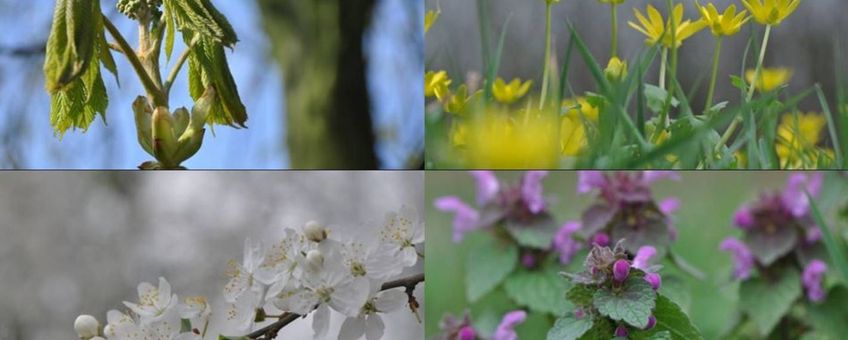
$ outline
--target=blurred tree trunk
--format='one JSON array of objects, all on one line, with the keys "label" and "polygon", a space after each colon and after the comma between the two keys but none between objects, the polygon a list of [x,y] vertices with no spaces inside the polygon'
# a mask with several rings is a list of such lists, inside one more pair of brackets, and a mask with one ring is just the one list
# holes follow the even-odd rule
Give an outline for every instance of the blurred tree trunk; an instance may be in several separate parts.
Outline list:
[{"label": "blurred tree trunk", "polygon": [[265,28],[271,40],[274,57],[278,60],[284,75],[287,107],[287,141],[292,167],[314,169],[376,169],[378,165],[366,78],[362,41],[364,32],[368,25],[375,0],[258,0]]}]

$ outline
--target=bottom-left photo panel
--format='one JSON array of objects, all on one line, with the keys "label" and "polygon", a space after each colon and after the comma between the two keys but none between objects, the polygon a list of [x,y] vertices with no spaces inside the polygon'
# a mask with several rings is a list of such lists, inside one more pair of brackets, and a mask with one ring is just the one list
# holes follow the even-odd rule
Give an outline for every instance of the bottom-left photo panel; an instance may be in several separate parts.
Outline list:
[{"label": "bottom-left photo panel", "polygon": [[0,339],[81,339],[85,340],[140,339],[424,339],[424,174],[420,172],[379,171],[287,172],[9,172],[0,174],[0,288]]}]

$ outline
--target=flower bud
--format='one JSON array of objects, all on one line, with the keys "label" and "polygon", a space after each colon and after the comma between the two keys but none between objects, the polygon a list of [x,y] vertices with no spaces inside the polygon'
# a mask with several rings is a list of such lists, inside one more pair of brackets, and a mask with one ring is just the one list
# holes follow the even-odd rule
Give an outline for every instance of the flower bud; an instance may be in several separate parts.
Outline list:
[{"label": "flower bud", "polygon": [[318,271],[323,267],[324,259],[323,254],[318,249],[314,249],[307,252],[306,257],[306,263],[308,268],[313,271]]},{"label": "flower bud", "polygon": [[583,309],[579,308],[578,308],[574,310],[574,317],[577,319],[581,319],[585,317],[585,313]]},{"label": "flower bud", "polygon": [[592,243],[597,245],[600,247],[608,247],[610,243],[610,237],[605,233],[596,233],[592,240]]},{"label": "flower bud", "polygon": [[148,103],[147,98],[140,96],[135,99],[132,105],[133,109],[137,132],[137,136],[138,142],[147,153],[154,157],[152,138],[152,110]]},{"label": "flower bud", "polygon": [[734,217],[734,223],[740,228],[744,230],[750,229],[755,223],[753,215],[750,208],[743,206],[735,212]]},{"label": "flower bud", "polygon": [[106,336],[115,336],[116,334],[114,328],[111,324],[107,324],[103,329],[103,334]]},{"label": "flower bud", "polygon": [[644,329],[645,330],[649,330],[655,327],[657,321],[655,317],[656,316],[650,315],[652,316],[649,316],[647,324]]},{"label": "flower bud", "polygon": [[173,126],[175,121],[166,107],[157,107],[154,111],[152,117],[153,121],[152,125],[153,129],[153,147],[154,155],[158,161],[162,164],[164,168],[172,168],[180,165],[175,163],[173,157],[177,149],[177,140],[174,134]]},{"label": "flower bud", "polygon": [[98,335],[99,323],[93,316],[89,315],[81,315],[76,318],[74,324],[74,328],[77,333],[81,339],[89,339]]},{"label": "flower bud", "polygon": [[616,57],[610,58],[607,68],[603,71],[607,79],[612,82],[617,82],[623,80],[627,75],[627,63]]},{"label": "flower bud", "polygon": [[476,333],[473,327],[471,326],[464,326],[459,330],[458,335],[458,339],[461,340],[474,340],[476,337]]},{"label": "flower bud", "polygon": [[613,268],[613,277],[616,283],[620,283],[626,280],[629,274],[630,268],[630,264],[627,260],[619,259],[614,263]]},{"label": "flower bud", "polygon": [[644,278],[651,286],[655,291],[659,289],[661,285],[661,276],[657,273],[647,273]]},{"label": "flower bud", "polygon": [[310,221],[305,224],[304,229],[304,234],[308,240],[314,242],[319,243],[327,238],[327,230],[322,225],[315,221]]},{"label": "flower bud", "polygon": [[615,337],[626,337],[628,336],[628,332],[625,326],[621,325],[617,327],[614,334]]},{"label": "flower bud", "polygon": [[521,260],[522,265],[526,268],[535,268],[535,267],[537,263],[536,258],[533,254],[527,253],[526,253],[522,255]]}]

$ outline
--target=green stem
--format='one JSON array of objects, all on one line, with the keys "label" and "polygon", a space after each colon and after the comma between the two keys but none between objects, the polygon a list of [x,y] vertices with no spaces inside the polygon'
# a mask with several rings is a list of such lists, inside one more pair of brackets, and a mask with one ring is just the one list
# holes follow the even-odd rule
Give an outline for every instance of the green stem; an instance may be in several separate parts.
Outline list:
[{"label": "green stem", "polygon": [[103,14],[103,21],[105,27],[116,41],[118,45],[127,57],[130,63],[142,82],[143,86],[153,102],[157,106],[167,106],[167,100],[160,89],[152,79],[145,69],[145,68],[133,49],[110,20]]},{"label": "green stem", "polygon": [[173,68],[172,68],[166,81],[164,85],[164,90],[166,94],[170,92],[171,87],[173,84],[180,70],[191,54],[195,46],[199,40],[199,36],[195,36],[190,43],[190,44],[177,61]]},{"label": "green stem", "polygon": [[712,74],[709,88],[707,98],[705,104],[704,113],[711,108],[714,96],[719,64],[722,42],[723,37],[717,37],[716,46],[713,59]]},{"label": "green stem", "polygon": [[[755,71],[753,80],[749,86],[746,102],[750,102],[752,99],[756,85],[759,81],[766,50],[768,45],[770,34],[772,26],[767,24],[764,36],[763,41]],[[715,147],[715,151],[720,150],[721,146],[725,145],[729,140],[742,121],[742,116],[737,116],[722,136],[719,142]]]},{"label": "green stem", "polygon": [[546,6],[545,41],[545,45],[542,90],[540,102],[540,109],[544,108],[547,93],[550,74],[551,46],[551,15],[552,3],[547,3]]},{"label": "green stem", "polygon": [[664,90],[665,90],[665,84],[666,70],[668,55],[668,49],[666,48],[662,48],[661,57],[661,61],[659,79],[659,87]]},{"label": "green stem", "polygon": [[617,4],[611,4],[611,57],[617,57],[618,34],[617,11]]}]

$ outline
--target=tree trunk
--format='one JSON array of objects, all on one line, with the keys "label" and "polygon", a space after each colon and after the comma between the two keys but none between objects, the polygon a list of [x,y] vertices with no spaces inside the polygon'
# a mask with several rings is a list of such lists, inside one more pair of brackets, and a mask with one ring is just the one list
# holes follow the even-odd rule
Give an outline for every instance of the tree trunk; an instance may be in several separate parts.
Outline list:
[{"label": "tree trunk", "polygon": [[312,169],[376,169],[378,165],[375,149],[375,141],[366,79],[362,40],[367,27],[375,0],[258,0],[262,14],[265,28],[271,40],[273,53],[283,71],[286,100],[287,134],[286,140],[293,168]]}]

